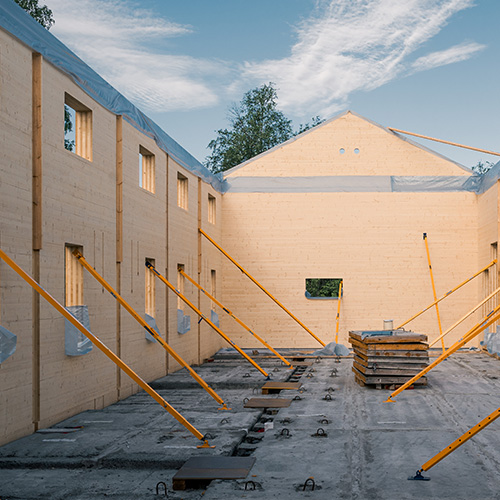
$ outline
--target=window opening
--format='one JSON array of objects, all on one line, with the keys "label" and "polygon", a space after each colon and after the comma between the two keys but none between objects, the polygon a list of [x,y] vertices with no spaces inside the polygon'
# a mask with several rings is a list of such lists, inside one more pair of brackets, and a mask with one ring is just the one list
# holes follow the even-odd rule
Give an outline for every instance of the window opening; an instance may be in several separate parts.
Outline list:
[{"label": "window opening", "polygon": [[[177,289],[180,294],[184,295],[185,285],[185,280],[184,276],[180,273],[180,271],[184,271],[185,267],[183,264],[178,264],[177,269],[178,269],[177,276]],[[177,299],[177,309],[180,310],[184,310],[184,302],[179,296]]]},{"label": "window opening", "polygon": [[[215,270],[211,270],[211,282],[210,293],[215,299],[216,297],[216,272]],[[211,308],[214,312],[215,310],[215,302],[211,301]]]},{"label": "window opening", "polygon": [[305,294],[307,298],[325,298],[332,299],[339,298],[339,288],[343,278],[309,278],[305,280],[306,282],[306,290]]},{"label": "window opening", "polygon": [[[154,318],[156,317],[155,310],[156,312],[155,293],[155,276],[150,268],[146,267],[145,280],[145,313],[150,316]],[[146,262],[150,263],[155,268],[155,259],[146,258]]]},{"label": "window opening", "polygon": [[65,303],[66,307],[84,305],[83,292],[83,266],[79,263],[77,258],[72,253],[76,248],[83,256],[83,247],[72,245],[66,245],[65,250]]},{"label": "window opening", "polygon": [[68,94],[65,94],[64,111],[64,148],[92,162],[92,112],[90,109]]},{"label": "window opening", "polygon": [[139,150],[139,186],[144,189],[152,193],[155,193],[155,157],[156,156],[140,145]]},{"label": "window opening", "polygon": [[208,196],[208,222],[214,224],[216,223],[216,198],[210,194]]},{"label": "window opening", "polygon": [[180,208],[187,210],[188,208],[188,180],[185,176],[178,172],[177,177],[177,203]]}]

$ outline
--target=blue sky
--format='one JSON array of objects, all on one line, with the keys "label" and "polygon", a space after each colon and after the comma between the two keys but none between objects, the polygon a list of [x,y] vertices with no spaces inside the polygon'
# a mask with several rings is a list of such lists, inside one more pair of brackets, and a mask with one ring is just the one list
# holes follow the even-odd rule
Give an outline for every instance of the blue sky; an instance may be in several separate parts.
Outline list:
[{"label": "blue sky", "polygon": [[[56,22],[51,31],[198,159],[202,162],[209,151],[205,148],[218,129],[227,127],[227,109],[248,90],[271,81],[277,85],[280,109],[293,120],[295,128],[317,115],[327,119],[348,108],[380,124],[490,150],[500,151],[499,121],[500,117],[499,77],[500,67],[500,2],[496,0],[124,0],[45,0],[53,11]],[[500,158],[426,141],[419,142],[467,166],[486,160],[496,162]]]}]

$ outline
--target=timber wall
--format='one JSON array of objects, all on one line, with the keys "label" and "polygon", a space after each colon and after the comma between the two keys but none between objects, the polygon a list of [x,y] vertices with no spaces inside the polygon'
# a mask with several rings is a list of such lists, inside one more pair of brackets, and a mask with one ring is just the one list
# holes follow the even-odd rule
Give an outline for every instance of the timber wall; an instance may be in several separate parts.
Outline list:
[{"label": "timber wall", "polygon": [[[212,269],[221,277],[221,256],[199,239],[198,225],[220,238],[221,231],[221,195],[208,184],[175,162],[147,136],[99,105],[63,74],[5,32],[0,30],[0,142],[2,151],[0,186],[0,247],[61,303],[65,303],[65,245],[81,246],[86,259],[130,304],[143,317],[145,312],[145,259],[154,259],[156,268],[176,285],[178,263],[185,264],[187,272],[209,290]],[[65,354],[65,320],[4,263],[0,261],[0,324],[17,335],[17,351],[0,365],[0,445],[85,410],[101,408],[138,391],[138,387],[96,348],[86,355],[71,357]],[[180,368],[159,344],[146,340],[144,330],[88,272],[84,271],[84,304],[88,306],[91,331],[146,381],[151,381]],[[156,278],[155,283],[155,317],[160,333],[189,364],[200,363],[222,347],[222,340],[206,324],[198,325],[198,317],[191,311],[191,330],[182,335],[177,333],[177,298]],[[65,94],[76,100],[92,112],[92,161],[64,149],[64,112]],[[139,186],[139,153],[143,148],[155,156],[155,193]],[[177,172],[187,177],[189,184],[189,204],[187,210],[177,207]],[[187,283],[186,294],[206,315],[210,316],[210,303]],[[216,225],[208,222],[208,193],[215,198],[218,214]]]},{"label": "timber wall", "polygon": [[[462,176],[468,173],[455,164],[349,112],[342,117],[325,124],[228,172],[226,177],[229,182],[242,178],[250,179],[248,192],[227,192],[223,198],[224,222],[222,240],[227,251],[306,325],[326,343],[334,340],[337,300],[312,300],[305,297],[305,278],[343,278],[344,291],[340,314],[340,342],[346,345],[349,330],[382,329],[384,319],[393,319],[395,327],[434,301],[423,235],[427,234],[438,298],[492,261],[490,244],[498,241],[497,186],[480,196],[470,192],[368,192],[318,192],[298,192],[296,179],[314,176],[327,180],[332,176],[366,176],[374,176],[387,175],[410,176]],[[275,347],[321,347],[314,339],[247,279],[228,261],[224,259],[224,299],[231,309]],[[485,297],[481,276],[439,304],[443,331]],[[259,176],[294,181],[295,192],[252,192],[252,180]],[[406,326],[433,339],[440,334],[434,308]],[[450,345],[479,319],[478,313],[447,336],[446,344]],[[226,318],[222,325],[237,343],[248,338]],[[247,341],[246,345],[257,346],[255,342]],[[494,267],[489,275],[497,275]]]}]

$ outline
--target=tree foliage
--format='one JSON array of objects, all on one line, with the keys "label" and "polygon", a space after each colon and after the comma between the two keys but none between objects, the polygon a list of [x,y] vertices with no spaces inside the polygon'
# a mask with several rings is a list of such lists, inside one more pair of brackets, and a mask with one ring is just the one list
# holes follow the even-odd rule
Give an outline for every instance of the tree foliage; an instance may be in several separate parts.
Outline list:
[{"label": "tree foliage", "polygon": [[342,279],[324,278],[310,278],[306,280],[306,290],[310,295],[312,297],[329,297],[338,298],[339,294],[339,289]]},{"label": "tree foliage", "polygon": [[277,109],[277,92],[272,82],[253,89],[245,93],[240,103],[231,107],[229,113],[230,129],[218,129],[217,137],[208,144],[208,147],[213,153],[205,159],[205,165],[214,172],[221,172],[233,167],[261,153],[322,122],[319,117],[314,117],[311,124],[300,125],[299,132],[293,132],[292,123],[282,112]]},{"label": "tree foliage", "polygon": [[45,28],[49,30],[50,28],[55,22],[52,11],[45,5],[41,6],[38,4],[39,0],[13,0],[26,11],[38,22]]}]

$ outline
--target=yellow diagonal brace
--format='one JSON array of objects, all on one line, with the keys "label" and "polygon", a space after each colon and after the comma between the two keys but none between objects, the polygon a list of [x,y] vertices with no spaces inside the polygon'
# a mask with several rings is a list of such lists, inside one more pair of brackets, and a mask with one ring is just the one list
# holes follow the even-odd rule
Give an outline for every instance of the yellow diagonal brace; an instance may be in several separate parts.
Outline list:
[{"label": "yellow diagonal brace", "polygon": [[200,228],[199,229],[200,233],[206,238],[242,272],[280,307],[305,330],[316,340],[324,347],[325,343],[320,339],[295,316],[280,302],[269,292],[238,263],[226,252],[206,233]]},{"label": "yellow diagonal brace", "polygon": [[224,305],[208,292],[192,278],[183,271],[184,270],[179,269],[179,273],[186,278],[195,286],[202,292],[225,312],[230,316],[239,324],[252,335],[267,348],[289,367],[293,368],[290,362],[281,355],[256,333],[252,331],[249,327],[228,309]]},{"label": "yellow diagonal brace", "polygon": [[171,290],[192,309],[193,309],[198,316],[207,323],[223,338],[243,356],[249,362],[266,377],[270,378],[268,373],[262,368],[242,350],[210,320],[192,303],[182,294],[165,278],[160,274],[150,262],[146,262],[146,266]]},{"label": "yellow diagonal brace", "polygon": [[424,313],[431,308],[436,304],[440,302],[460,288],[472,280],[497,263],[497,260],[495,259],[475,274],[448,292],[419,312],[398,326],[396,329],[400,329],[401,328]]},{"label": "yellow diagonal brace", "polygon": [[445,359],[462,347],[493,323],[497,321],[500,317],[500,304],[486,316],[481,322],[476,325],[463,337],[449,348],[432,363],[392,393],[385,402],[394,402],[393,398],[402,392],[420,378],[431,370]]},{"label": "yellow diagonal brace", "polygon": [[423,237],[425,244],[431,281],[435,306],[437,317],[439,333],[441,338],[442,348],[443,353],[445,350],[445,346],[444,341],[442,337],[442,328],[440,315],[439,308],[437,301],[437,297],[434,280],[432,267],[430,258],[429,245],[428,247],[427,233],[423,233]]},{"label": "yellow diagonal brace", "polygon": [[342,296],[343,281],[341,281],[339,285],[338,298],[337,310],[336,321],[336,328],[335,343],[338,343],[339,323],[340,317],[340,308],[341,304]]},{"label": "yellow diagonal brace", "polygon": [[84,335],[101,351],[143,389],[171,415],[199,440],[203,440],[203,434],[199,431],[191,424],[138,375],[103,343],[88,330],[53,297],[0,249],[0,258],[8,265],[35,290],[61,314],[76,328]]},{"label": "yellow diagonal brace", "polygon": [[498,408],[488,416],[465,433],[447,447],[437,454],[423,465],[420,471],[426,471],[428,470],[454,451],[471,438],[477,434],[490,424],[500,417],[500,408]]},{"label": "yellow diagonal brace", "polygon": [[73,255],[77,258],[79,263],[113,296],[148,333],[152,335],[175,360],[186,369],[189,373],[208,394],[220,404],[225,405],[224,401],[198,374],[191,368],[187,362],[183,360],[155,330],[149,326],[146,322],[109,284],[86,260],[78,250],[74,250]]},{"label": "yellow diagonal brace", "polygon": [[500,292],[500,287],[499,287],[487,297],[484,299],[472,309],[456,322],[444,332],[443,332],[441,336],[437,338],[431,343],[429,344],[429,348],[431,347],[436,343],[447,335],[451,331],[455,328],[471,315],[478,309],[492,298],[498,293]]}]

